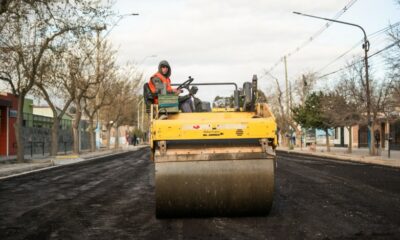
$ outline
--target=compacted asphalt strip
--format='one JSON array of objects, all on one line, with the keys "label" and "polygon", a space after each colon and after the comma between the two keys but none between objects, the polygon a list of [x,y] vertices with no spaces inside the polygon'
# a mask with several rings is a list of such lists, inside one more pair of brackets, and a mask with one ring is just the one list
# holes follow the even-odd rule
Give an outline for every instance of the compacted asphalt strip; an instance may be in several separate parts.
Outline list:
[{"label": "compacted asphalt strip", "polygon": [[23,175],[11,178],[0,180],[0,239],[189,239],[400,239],[400,170],[386,167],[279,153],[277,162],[274,203],[270,215],[263,217],[210,218],[156,219],[154,212],[155,207],[154,164],[149,160],[150,152],[148,147],[137,151]]}]

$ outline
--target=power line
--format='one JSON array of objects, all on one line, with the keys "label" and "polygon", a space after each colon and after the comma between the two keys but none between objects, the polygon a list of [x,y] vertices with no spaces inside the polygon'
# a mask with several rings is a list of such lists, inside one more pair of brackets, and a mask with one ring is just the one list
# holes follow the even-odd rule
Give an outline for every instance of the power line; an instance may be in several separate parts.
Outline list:
[{"label": "power line", "polygon": [[[360,62],[364,61],[363,59],[358,61],[357,61],[348,66],[344,67],[341,68],[326,74],[322,75],[323,76],[319,76],[315,79],[321,79],[336,73],[342,71],[355,65]],[[395,42],[376,52],[369,56],[368,55],[368,59],[369,59],[380,54],[385,51],[395,46],[400,43],[400,40],[399,40]]]},{"label": "power line", "polygon": [[397,40],[397,41],[382,49],[376,52],[368,57],[369,58],[373,57],[383,52],[384,51],[385,51],[395,46],[399,43],[400,43],[400,40]]},{"label": "power line", "polygon": [[[314,40],[320,35],[329,27],[332,25],[332,22],[327,22],[321,28],[305,41],[300,45],[293,50],[286,54],[284,55],[287,57],[289,57],[295,54],[301,50],[303,48]],[[356,0],[350,0],[348,4],[341,9],[332,19],[336,19],[335,20],[339,18],[352,6],[358,1]],[[282,57],[266,72],[270,72],[273,70],[282,62],[284,57]]]},{"label": "power line", "polygon": [[[359,41],[353,46],[348,50],[344,52],[344,53],[340,55],[332,61],[327,64],[318,70],[317,73],[322,71],[337,61],[342,58],[350,52],[357,47],[359,47],[362,42],[364,42],[364,39],[363,39]],[[400,25],[400,21],[392,25],[379,30],[367,36],[370,38],[370,39],[378,36],[383,33],[387,32],[389,30],[393,27],[396,27]]]},{"label": "power line", "polygon": [[[321,72],[331,65],[339,60],[345,56],[353,50],[361,45],[364,41],[364,39],[362,39],[359,41],[350,48],[330,62],[321,68],[317,71],[314,73],[319,73]],[[368,35],[368,37],[371,41],[371,39],[375,39],[380,36],[381,36],[381,34],[385,33],[392,28],[397,27],[400,25],[400,21],[395,23],[381,29]],[[387,42],[387,40],[382,40],[378,43],[373,45],[380,45],[380,43]],[[336,70],[331,73],[336,73],[337,70]]]}]

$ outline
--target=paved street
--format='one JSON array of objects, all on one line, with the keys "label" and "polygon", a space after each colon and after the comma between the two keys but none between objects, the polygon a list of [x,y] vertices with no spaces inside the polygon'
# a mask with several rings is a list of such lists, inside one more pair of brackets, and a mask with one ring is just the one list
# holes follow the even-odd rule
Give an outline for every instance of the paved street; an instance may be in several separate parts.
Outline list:
[{"label": "paved street", "polygon": [[0,181],[0,239],[185,239],[400,239],[400,170],[395,168],[339,161],[323,160],[316,157],[301,157],[283,154],[279,155],[276,179],[276,190],[273,208],[269,216],[264,217],[185,219],[156,219],[154,215],[154,177],[153,164],[149,160],[149,148],[127,153],[121,155],[75,164],[16,177]]}]

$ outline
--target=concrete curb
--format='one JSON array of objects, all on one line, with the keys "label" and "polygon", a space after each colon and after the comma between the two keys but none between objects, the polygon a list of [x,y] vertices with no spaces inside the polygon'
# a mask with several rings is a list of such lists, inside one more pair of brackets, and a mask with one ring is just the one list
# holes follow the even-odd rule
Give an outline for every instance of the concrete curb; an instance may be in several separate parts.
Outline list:
[{"label": "concrete curb", "polygon": [[34,171],[38,169],[47,168],[53,166],[53,164],[51,163],[39,163],[35,164],[32,164],[25,166],[18,167],[18,168],[7,171],[4,171],[0,172],[0,179],[2,179],[4,177],[21,173]]},{"label": "concrete curb", "polygon": [[0,181],[6,179],[20,176],[38,172],[66,166],[76,164],[78,164],[94,160],[105,158],[112,156],[116,156],[128,153],[129,152],[134,152],[147,147],[148,146],[141,146],[135,149],[125,149],[121,151],[116,152],[112,152],[108,154],[93,156],[84,157],[84,156],[78,159],[80,160],[75,161],[71,159],[62,159],[66,161],[64,162],[59,162],[56,164],[52,158],[50,163],[42,164],[39,166],[32,167],[32,166],[23,167],[19,168],[0,174]]},{"label": "concrete curb", "polygon": [[293,150],[277,150],[278,153],[281,152],[288,154],[305,156],[309,156],[327,159],[329,160],[344,161],[352,162],[362,164],[368,164],[372,165],[389,167],[396,168],[400,168],[400,161],[398,160],[386,160],[372,159],[368,159],[364,157],[360,157],[344,156],[337,156],[330,154],[319,153],[309,152],[304,152]]}]

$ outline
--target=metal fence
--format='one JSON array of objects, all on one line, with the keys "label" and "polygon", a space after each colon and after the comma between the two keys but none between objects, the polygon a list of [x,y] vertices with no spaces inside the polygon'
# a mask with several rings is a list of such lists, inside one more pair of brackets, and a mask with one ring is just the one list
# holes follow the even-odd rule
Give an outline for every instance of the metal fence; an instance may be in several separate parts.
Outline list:
[{"label": "metal fence", "polygon": [[[28,113],[24,113],[23,116],[23,126],[26,127],[45,128],[52,128],[53,118],[49,117],[41,116],[33,114]],[[71,129],[72,123],[72,121],[67,119],[62,119],[60,122],[60,129]]]},{"label": "metal fence", "polygon": [[[51,129],[42,127],[23,127],[24,155],[48,155],[51,150]],[[67,153],[72,151],[73,147],[73,136],[72,129],[60,129],[58,132],[58,152],[67,154]],[[86,150],[90,148],[89,137],[89,133],[81,130],[80,134],[81,150]],[[16,148],[16,143],[14,143],[12,147]]]},{"label": "metal fence", "polygon": [[[48,155],[51,150],[51,130],[53,119],[49,117],[41,116],[27,113],[23,113],[23,125],[22,132],[24,147],[24,155]],[[60,127],[58,131],[58,153],[67,153],[72,151],[73,147],[73,142],[72,121],[64,119],[60,121]],[[80,126],[80,150],[86,150],[90,148],[88,125],[87,121],[82,120]],[[16,150],[17,146],[15,140],[11,146]]]},{"label": "metal fence", "polygon": [[[51,145],[51,129],[42,127],[24,127],[23,130],[24,152],[27,155],[36,155],[38,154],[42,155],[46,155],[50,153]],[[68,152],[72,151],[72,146],[73,142],[72,131],[71,129],[60,129],[58,132],[58,152]]]}]

